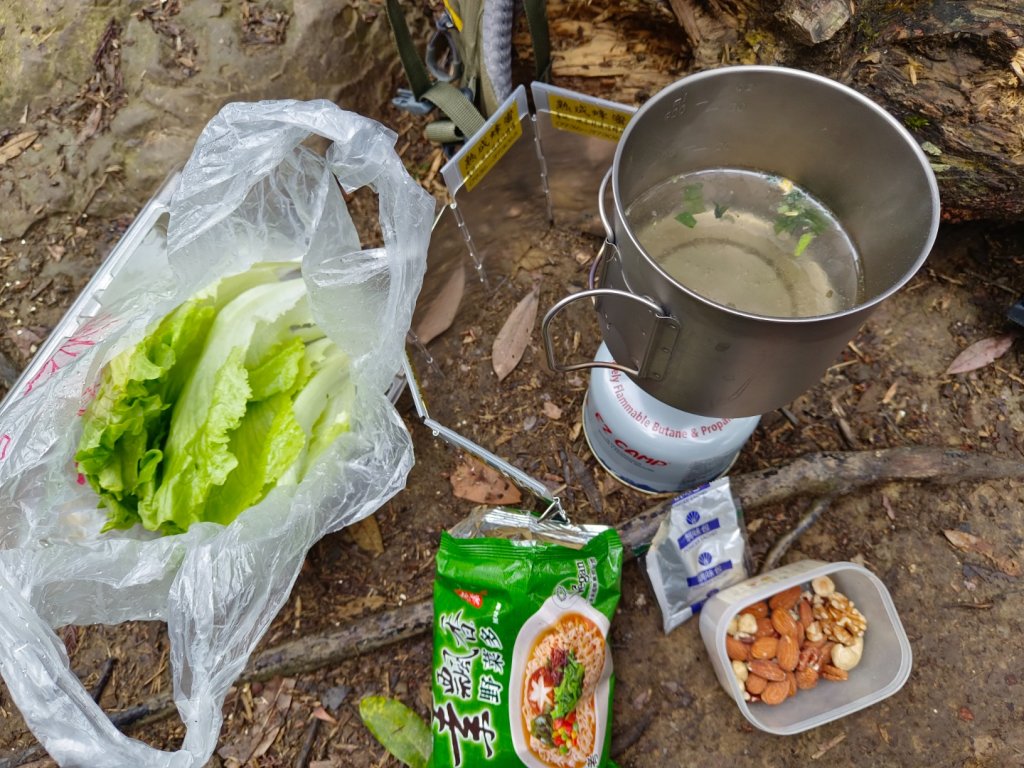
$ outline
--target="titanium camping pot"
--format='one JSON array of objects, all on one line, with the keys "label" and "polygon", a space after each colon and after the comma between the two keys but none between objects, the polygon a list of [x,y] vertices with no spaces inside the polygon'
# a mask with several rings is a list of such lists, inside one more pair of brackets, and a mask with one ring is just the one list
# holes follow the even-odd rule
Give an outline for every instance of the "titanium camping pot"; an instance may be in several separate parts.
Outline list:
[{"label": "titanium camping pot", "polygon": [[[908,282],[925,261],[937,234],[940,210],[937,185],[927,157],[909,133],[894,118],[863,95],[832,80],[806,72],[778,67],[736,66],[691,75],[665,88],[638,110],[623,133],[599,195],[607,237],[592,270],[590,289],[564,298],[551,307],[541,324],[550,368],[559,372],[605,366],[624,372],[643,390],[673,408],[700,415],[733,418],[759,415],[785,405],[817,383],[874,308]],[[809,191],[833,213],[859,254],[862,288],[854,304],[840,311],[810,316],[764,316],[710,300],[670,276],[649,254],[626,219],[629,206],[646,192],[681,175],[720,168],[743,169],[787,179]],[[613,361],[558,362],[549,324],[569,304],[585,297],[594,300],[601,332]],[[610,179],[611,201],[605,200]]]}]

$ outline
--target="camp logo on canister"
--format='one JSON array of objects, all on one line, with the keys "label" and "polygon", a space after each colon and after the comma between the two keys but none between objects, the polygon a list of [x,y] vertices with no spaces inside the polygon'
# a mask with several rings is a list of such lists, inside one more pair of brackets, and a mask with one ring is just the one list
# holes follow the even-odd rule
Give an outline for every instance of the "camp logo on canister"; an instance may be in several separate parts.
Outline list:
[{"label": "camp logo on canister", "polygon": [[[584,433],[593,454],[609,473],[626,484],[641,490],[660,493],[683,491],[711,480],[726,472],[759,422],[759,416],[730,419],[700,416],[670,407],[645,392],[621,371],[608,368],[593,368],[584,407]],[[611,355],[603,343],[594,359],[600,362],[611,362]]]},{"label": "camp logo on canister", "polygon": [[[458,539],[443,533],[438,555],[434,597],[433,768],[492,765],[534,768],[604,768],[610,765],[610,717],[614,679],[608,633],[620,592],[622,544],[611,528],[595,536],[580,549],[543,542],[515,542],[496,538]],[[484,595],[480,606],[465,601],[459,593]]]}]

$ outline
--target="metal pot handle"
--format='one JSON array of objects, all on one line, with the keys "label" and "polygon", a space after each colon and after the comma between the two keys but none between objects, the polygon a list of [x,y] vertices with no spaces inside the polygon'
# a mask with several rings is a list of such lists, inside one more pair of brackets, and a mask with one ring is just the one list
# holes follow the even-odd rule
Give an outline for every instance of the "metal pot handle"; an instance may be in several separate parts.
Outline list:
[{"label": "metal pot handle", "polygon": [[611,178],[613,167],[610,167],[602,179],[599,189],[598,202],[598,209],[600,218],[606,233],[606,237],[608,241],[614,243],[615,239],[614,229],[605,209],[605,196],[608,184]]},{"label": "metal pot handle", "polygon": [[662,318],[662,308],[650,299],[627,292],[608,288],[591,288],[565,297],[554,304],[548,311],[543,319],[541,329],[544,340],[549,368],[557,372],[567,372],[600,368],[614,369],[632,376],[640,376],[640,369],[628,367],[615,362],[605,362],[591,361],[563,365],[556,360],[549,328],[550,324],[557,315],[570,304],[578,300],[603,296],[624,298],[639,302],[653,317]]}]

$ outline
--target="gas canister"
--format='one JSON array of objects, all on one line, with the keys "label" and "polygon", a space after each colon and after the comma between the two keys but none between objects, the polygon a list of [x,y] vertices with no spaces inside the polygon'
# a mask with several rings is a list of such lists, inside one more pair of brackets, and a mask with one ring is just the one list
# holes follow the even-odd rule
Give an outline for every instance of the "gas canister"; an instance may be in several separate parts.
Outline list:
[{"label": "gas canister", "polygon": [[[646,492],[668,493],[686,490],[723,475],[727,471],[759,422],[760,416],[737,418],[717,418],[696,415],[670,407],[642,390],[625,374],[615,369],[596,367],[591,370],[591,379],[584,405],[583,429],[591,451],[605,469],[623,483]],[[599,363],[612,361],[606,345],[602,344],[595,358]]]}]

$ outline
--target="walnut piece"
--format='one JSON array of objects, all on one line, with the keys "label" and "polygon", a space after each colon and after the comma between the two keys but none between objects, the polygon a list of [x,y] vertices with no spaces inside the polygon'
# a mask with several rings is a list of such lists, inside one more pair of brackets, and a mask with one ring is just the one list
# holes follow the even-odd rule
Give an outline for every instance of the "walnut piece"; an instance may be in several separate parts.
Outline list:
[{"label": "walnut piece", "polygon": [[849,598],[835,590],[832,594],[822,598],[820,602],[813,606],[814,617],[820,624],[822,631],[827,638],[846,645],[851,645],[856,638],[863,636],[867,626],[866,619]]}]

